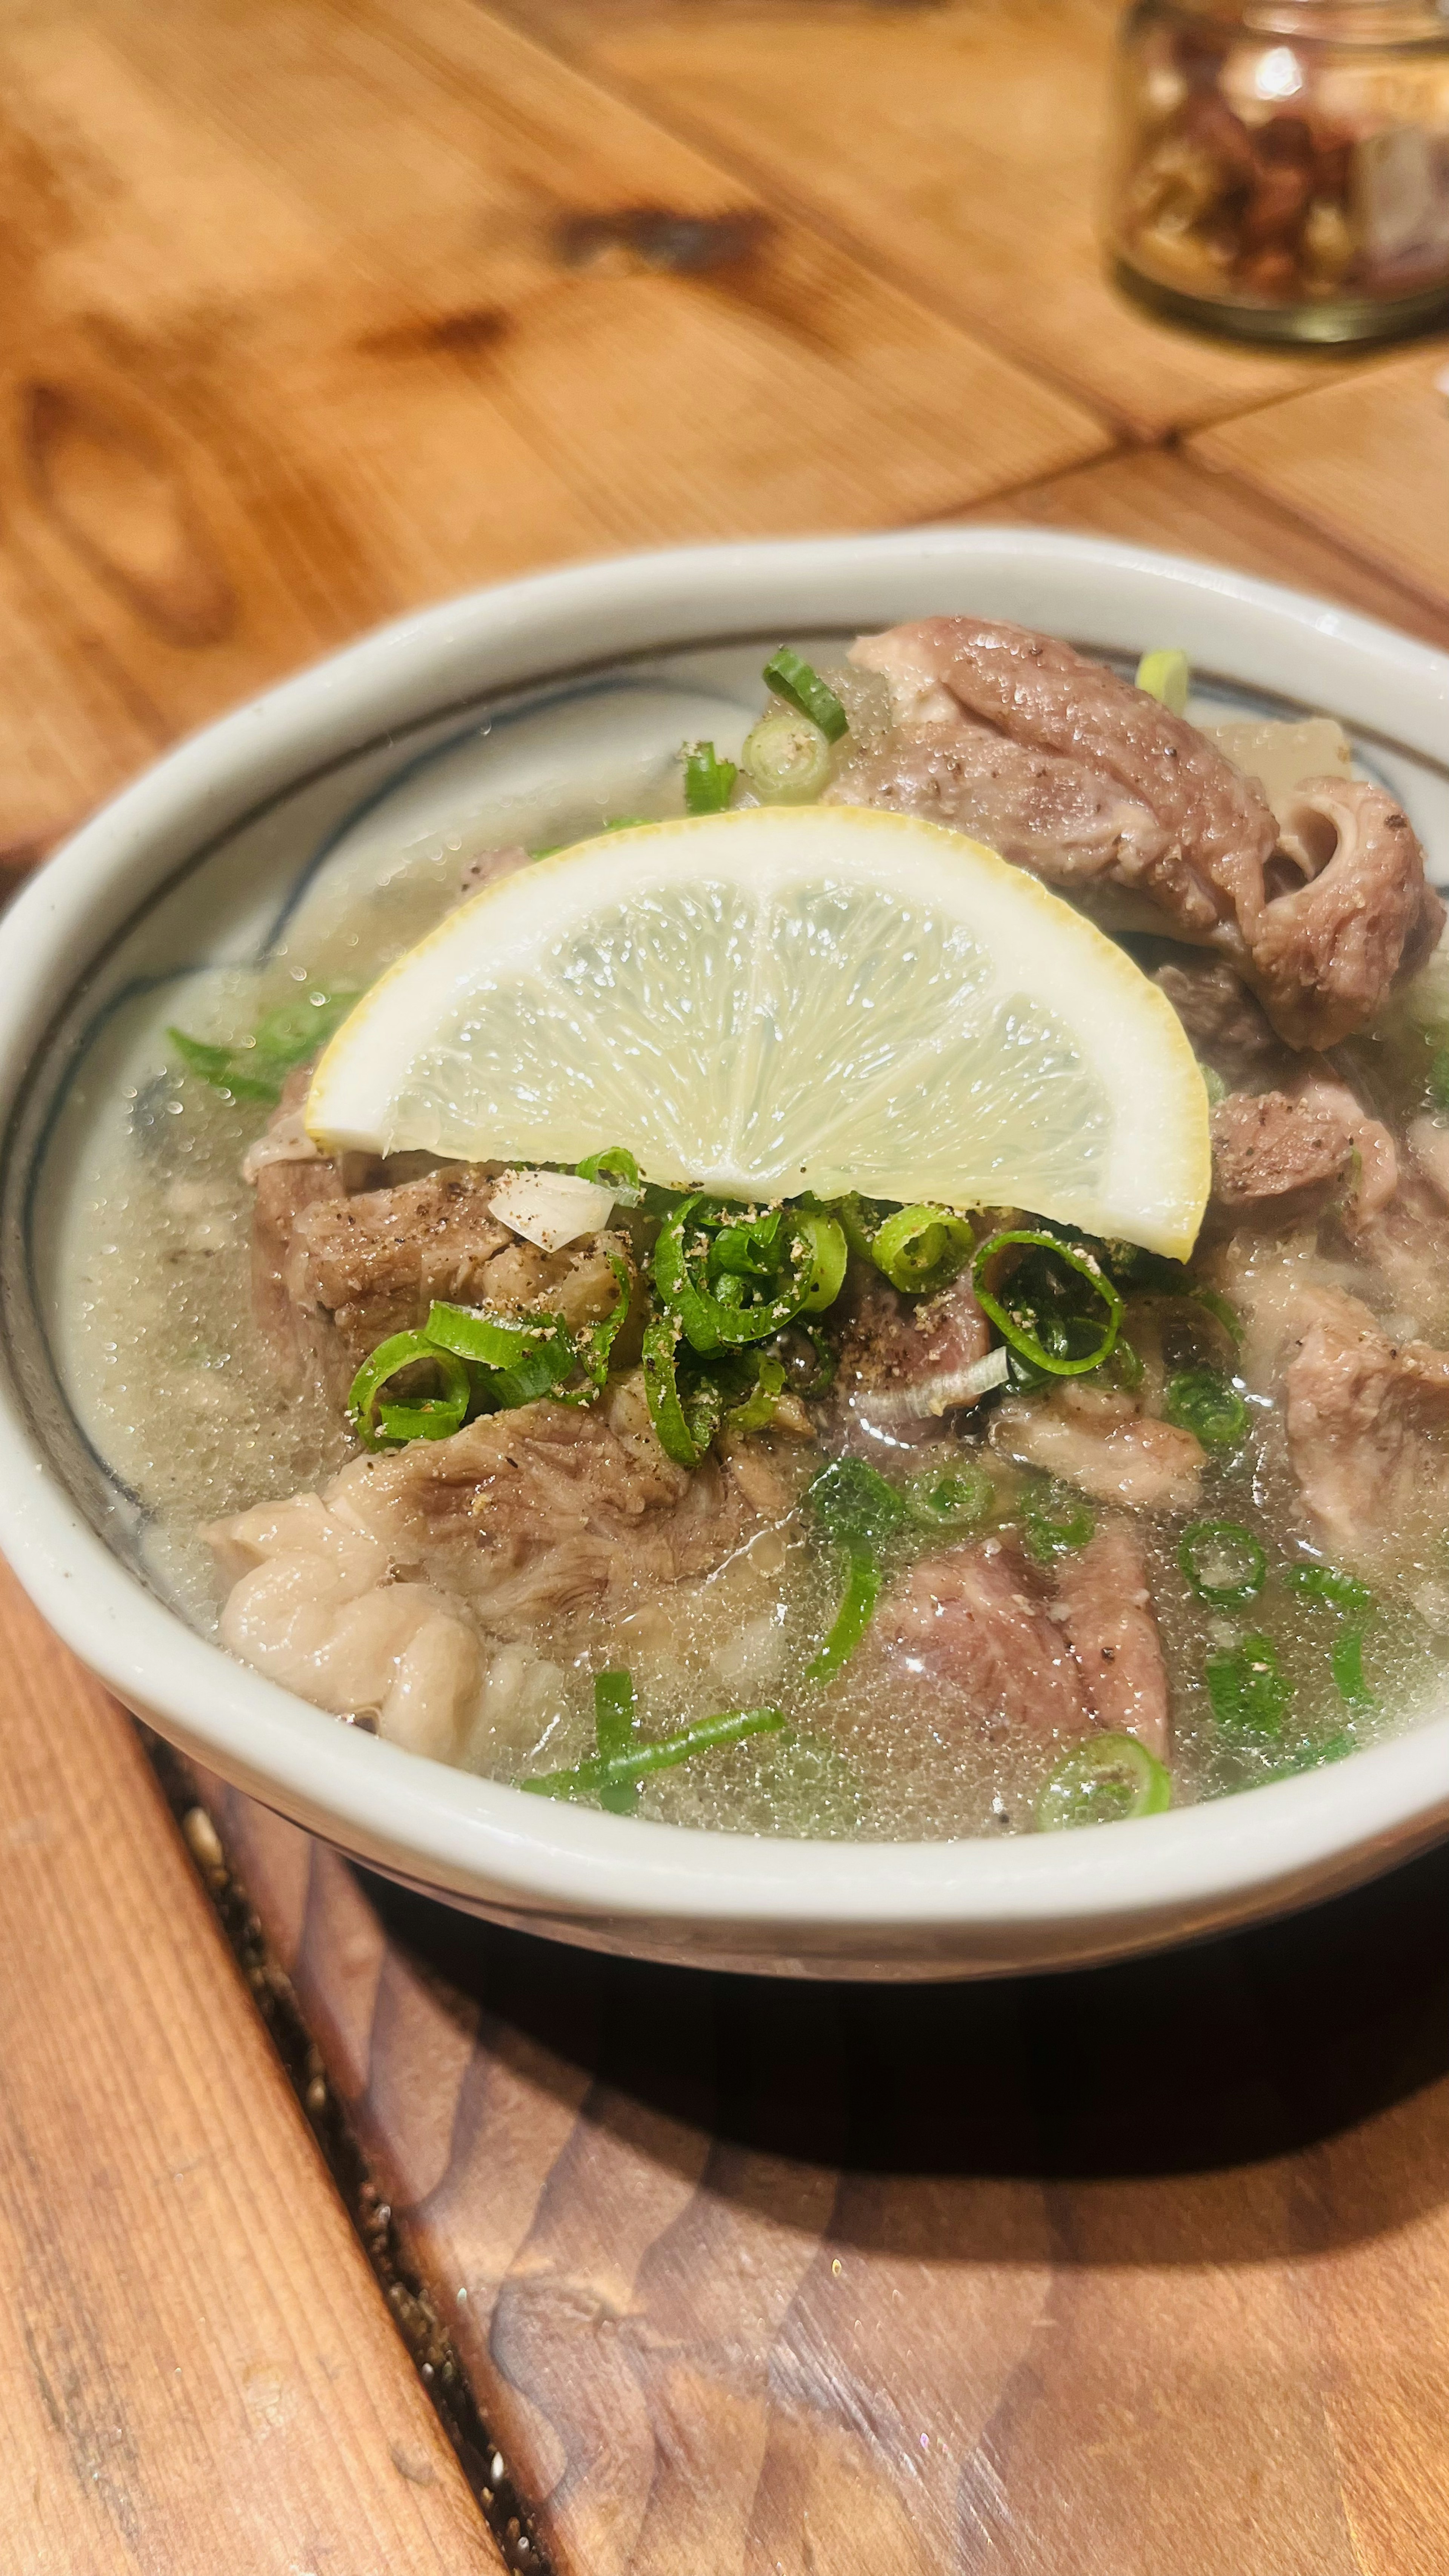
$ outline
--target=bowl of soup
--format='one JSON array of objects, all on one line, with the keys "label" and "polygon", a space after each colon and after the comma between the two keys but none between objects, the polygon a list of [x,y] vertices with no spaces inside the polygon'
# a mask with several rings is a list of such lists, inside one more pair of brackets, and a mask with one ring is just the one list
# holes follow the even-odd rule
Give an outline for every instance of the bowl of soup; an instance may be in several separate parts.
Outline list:
[{"label": "bowl of soup", "polygon": [[594,1947],[778,1974],[947,1977],[1078,1963],[1215,1930],[1341,1888],[1432,1841],[1449,1813],[1449,988],[1436,877],[1449,872],[1449,661],[1364,620],[1236,575],[1090,539],[976,529],[700,550],[566,570],[430,610],[321,665],[185,744],[95,819],[22,895],[5,922],[0,1543],[54,1627],[126,1703],[198,1760],[372,1867],[489,1918]]}]

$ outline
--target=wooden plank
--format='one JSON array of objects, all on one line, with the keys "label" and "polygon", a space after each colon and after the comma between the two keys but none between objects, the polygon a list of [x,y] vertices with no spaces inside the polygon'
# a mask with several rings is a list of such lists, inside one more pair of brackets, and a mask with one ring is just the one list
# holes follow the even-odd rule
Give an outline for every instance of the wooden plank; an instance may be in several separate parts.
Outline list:
[{"label": "wooden plank", "polygon": [[988,2564],[1009,2576],[1159,2576],[1167,2564],[1197,2576],[1432,2576],[1448,2551],[1449,2227],[1441,2181],[1449,2139],[1449,1859],[1442,1856],[1338,1907],[1221,1945],[1126,1969],[984,1989],[819,1989],[634,1967],[495,1932],[364,1879],[290,1827],[212,1782],[211,1806],[312,2017],[328,2067],[453,2332],[560,2575],[963,2576]]},{"label": "wooden plank", "polygon": [[231,2567],[262,2576],[388,2576],[498,2569],[502,2564],[394,2328],[125,1718],[53,1640],[0,1565],[0,1657],[8,1677],[0,1752],[0,1948],[5,1984],[0,2086],[0,2563],[20,2576],[85,2576]]},{"label": "wooden plank", "polygon": [[1449,403],[1441,384],[1449,342],[1440,341],[1365,367],[1344,382],[1217,426],[1196,439],[1193,451],[1205,464],[1230,470],[1265,498],[1296,513],[1324,536],[1393,575],[1422,599],[1441,605],[1449,601]]},{"label": "wooden plank", "polygon": [[0,29],[0,223],[6,291],[0,309],[0,508],[12,557],[78,666],[99,651],[139,713],[94,750],[86,701],[60,667],[45,694],[63,783],[34,796],[48,812],[138,757],[136,726],[163,740],[386,615],[566,555],[675,540],[928,518],[1104,450],[1104,432],[1085,411],[872,272],[859,260],[467,0],[218,0],[199,29],[184,0],[64,0],[9,10]]},{"label": "wooden plank", "polygon": [[1246,482],[1191,455],[1160,451],[1121,456],[986,504],[963,516],[978,522],[1019,524],[1079,531],[1152,546],[1275,580],[1309,593],[1339,600],[1449,650],[1449,589],[1439,601],[1319,530]]},{"label": "wooden plank", "polygon": [[912,9],[844,0],[711,0],[495,0],[508,13],[769,194],[796,209],[940,311],[983,333],[1042,377],[1078,394],[1127,435],[1147,441],[1323,380],[1337,363],[1319,356],[1257,351],[1167,326],[1142,313],[1107,282],[1099,237],[1113,35],[1122,15],[1118,0],[954,0]]}]

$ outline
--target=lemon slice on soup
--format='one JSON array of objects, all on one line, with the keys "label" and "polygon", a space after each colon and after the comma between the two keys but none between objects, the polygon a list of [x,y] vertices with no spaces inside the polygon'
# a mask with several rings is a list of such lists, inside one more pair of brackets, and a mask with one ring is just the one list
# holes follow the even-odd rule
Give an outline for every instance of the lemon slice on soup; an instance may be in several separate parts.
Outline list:
[{"label": "lemon slice on soup", "polygon": [[751,809],[615,831],[512,874],[454,910],[366,994],[323,1054],[309,1093],[307,1128],[324,1149],[425,1150],[457,1159],[572,1164],[608,1145],[628,1146],[647,1177],[748,1199],[857,1191],[893,1201],[1009,1205],[1179,1257],[1191,1250],[1209,1189],[1208,1107],[1202,1076],[1171,1005],[1121,950],[1050,891],[979,843],[918,818],[845,807]]}]

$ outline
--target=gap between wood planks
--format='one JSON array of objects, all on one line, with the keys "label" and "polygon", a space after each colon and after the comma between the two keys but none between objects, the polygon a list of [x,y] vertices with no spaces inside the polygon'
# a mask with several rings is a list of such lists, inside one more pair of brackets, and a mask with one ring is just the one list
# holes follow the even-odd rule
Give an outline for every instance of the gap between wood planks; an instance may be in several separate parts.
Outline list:
[{"label": "gap between wood planks", "polygon": [[290,1981],[272,1955],[260,1924],[183,1757],[142,1722],[133,1721],[206,1896],[321,2153],[411,2360],[507,2567],[522,2576],[552,2576],[551,2562],[479,2409],[474,2393],[425,2284],[402,2255],[390,2205],[378,2190],[306,2026]]}]

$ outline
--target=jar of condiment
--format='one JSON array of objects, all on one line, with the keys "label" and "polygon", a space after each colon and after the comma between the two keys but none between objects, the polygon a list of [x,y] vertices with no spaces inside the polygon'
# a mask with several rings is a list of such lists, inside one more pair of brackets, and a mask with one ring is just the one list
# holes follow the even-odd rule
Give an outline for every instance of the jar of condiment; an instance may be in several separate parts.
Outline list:
[{"label": "jar of condiment", "polygon": [[1135,0],[1120,34],[1110,237],[1119,282],[1159,311],[1258,340],[1341,342],[1380,339],[1449,315],[1449,0]]}]

